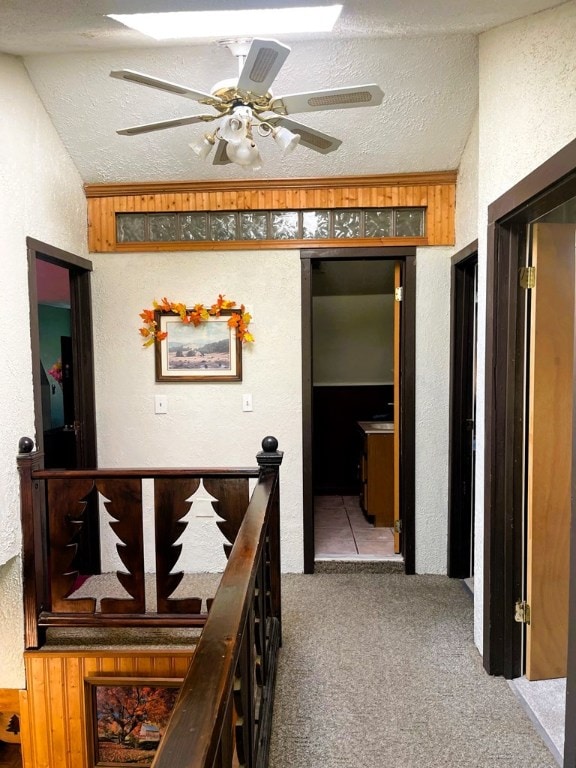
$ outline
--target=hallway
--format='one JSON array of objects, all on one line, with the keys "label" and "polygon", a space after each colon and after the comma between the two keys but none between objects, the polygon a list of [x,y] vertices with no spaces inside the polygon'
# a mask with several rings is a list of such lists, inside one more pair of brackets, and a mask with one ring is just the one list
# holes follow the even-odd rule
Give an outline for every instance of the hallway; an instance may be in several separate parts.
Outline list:
[{"label": "hallway", "polygon": [[528,768],[553,768],[557,765],[505,680],[486,675],[472,637],[473,607],[471,597],[460,582],[439,576],[412,576],[345,572],[283,576],[283,646],[280,653],[269,768]]}]

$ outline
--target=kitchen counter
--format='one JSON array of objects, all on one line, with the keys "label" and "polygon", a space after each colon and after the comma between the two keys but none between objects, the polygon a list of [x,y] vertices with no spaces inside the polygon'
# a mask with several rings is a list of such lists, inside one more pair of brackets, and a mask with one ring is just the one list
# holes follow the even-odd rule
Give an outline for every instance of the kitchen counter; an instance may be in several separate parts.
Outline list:
[{"label": "kitchen counter", "polygon": [[360,463],[360,505],[367,517],[374,523],[375,527],[392,527],[394,523],[394,426],[393,422],[361,421],[357,423],[363,435],[363,445]]},{"label": "kitchen counter", "polygon": [[370,433],[377,433],[381,432],[394,433],[394,422],[374,421],[359,421],[358,424],[361,430],[367,434]]}]

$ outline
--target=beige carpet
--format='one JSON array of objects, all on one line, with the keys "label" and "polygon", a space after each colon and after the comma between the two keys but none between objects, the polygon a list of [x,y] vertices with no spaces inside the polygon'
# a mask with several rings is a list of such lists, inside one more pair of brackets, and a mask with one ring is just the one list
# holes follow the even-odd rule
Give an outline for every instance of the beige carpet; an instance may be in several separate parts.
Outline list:
[{"label": "beige carpet", "polygon": [[360,573],[288,575],[283,578],[283,647],[280,653],[269,768],[498,768],[556,768],[556,763],[504,679],[487,676],[472,640],[472,598],[459,582],[442,577]]}]

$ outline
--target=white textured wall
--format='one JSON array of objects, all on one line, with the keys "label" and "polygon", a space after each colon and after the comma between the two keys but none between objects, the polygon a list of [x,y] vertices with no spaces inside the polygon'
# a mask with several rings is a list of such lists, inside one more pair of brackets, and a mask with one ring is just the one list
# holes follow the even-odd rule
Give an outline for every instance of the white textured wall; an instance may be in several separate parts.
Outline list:
[{"label": "white textured wall", "polygon": [[[302,447],[300,277],[299,251],[213,252],[205,253],[120,254],[93,254],[93,301],[94,313],[97,421],[100,466],[256,466],[255,455],[264,436],[274,434],[286,456],[281,470],[282,516],[282,566],[285,571],[298,571],[303,569],[302,494]],[[220,293],[248,307],[253,315],[254,344],[243,347],[243,382],[217,383],[155,383],[153,348],[142,349],[139,312],[164,296],[173,301],[212,304]],[[162,394],[168,397],[168,415],[154,414],[154,394]],[[242,412],[242,393],[253,394],[253,412]]]},{"label": "white textured wall", "polygon": [[22,608],[20,600],[20,515],[18,476],[15,462],[19,437],[26,435],[34,437],[34,420],[30,344],[26,235],[82,255],[86,254],[86,208],[81,179],[64,149],[20,61],[13,57],[0,54],[0,98],[2,105],[0,124],[0,208],[2,215],[0,222],[3,286],[0,308],[0,353],[3,363],[0,367],[0,388],[9,406],[0,408],[0,601],[1,608],[0,637],[0,688],[23,686],[22,643]]},{"label": "white textured wall", "polygon": [[477,114],[473,123],[461,160],[458,170],[456,198],[456,251],[460,250],[478,238],[478,164],[479,120]]},{"label": "white textured wall", "polygon": [[[302,513],[300,263],[298,251],[230,252],[144,254],[93,254],[93,289],[99,454],[100,466],[171,466],[254,465],[254,455],[264,434],[275,434],[286,456],[282,469],[282,567],[285,572],[302,570]],[[417,571],[424,573],[446,573],[449,327],[449,274],[451,249],[423,248],[417,252],[417,446],[416,465]],[[244,375],[242,383],[154,383],[154,350],[142,348],[138,332],[140,311],[162,296],[190,303],[211,303],[220,292],[251,307],[256,344],[244,351]],[[154,394],[167,394],[169,414],[154,415]],[[255,411],[242,413],[241,394],[252,393]]]},{"label": "white textured wall", "polygon": [[452,248],[419,248],[417,252],[416,321],[416,455],[415,459],[416,557],[416,572],[446,574],[447,568],[449,391],[450,329],[450,258],[453,253]]},{"label": "white textured wall", "polygon": [[[534,15],[483,34],[480,38],[479,125],[479,208],[478,225],[479,247],[479,314],[477,424],[484,424],[485,364],[485,321],[487,208],[489,204],[576,137],[576,2],[570,2],[555,9]],[[477,460],[475,566],[475,641],[482,648],[483,594],[484,435],[480,427],[477,434]]]},{"label": "white textured wall", "polygon": [[313,297],[313,346],[314,354],[313,375],[315,384],[393,384],[393,362],[394,296],[390,294],[375,295],[319,296]]}]

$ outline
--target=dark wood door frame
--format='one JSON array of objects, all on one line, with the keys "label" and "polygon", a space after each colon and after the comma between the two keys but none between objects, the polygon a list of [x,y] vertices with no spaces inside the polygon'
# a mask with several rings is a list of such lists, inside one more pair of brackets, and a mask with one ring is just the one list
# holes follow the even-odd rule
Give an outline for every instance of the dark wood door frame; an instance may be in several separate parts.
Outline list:
[{"label": "dark wood door frame", "polygon": [[[524,292],[519,288],[518,271],[525,254],[527,224],[576,195],[576,141],[573,141],[488,207],[485,434],[484,603],[484,664],[487,672],[511,678],[521,674],[521,625],[514,622],[514,605],[522,591],[523,453],[524,413],[522,403],[524,395]],[[576,718],[576,536],[575,491],[572,493],[571,574],[566,722],[565,768],[576,768],[576,732],[573,726]],[[573,471],[572,482],[574,487],[576,475]]]},{"label": "dark wood door frame", "polygon": [[478,260],[478,241],[476,240],[453,256],[451,272],[451,322],[450,401],[449,492],[448,549],[448,577],[465,578],[470,576],[470,554],[473,537],[471,524],[473,499],[472,495],[473,489],[470,481],[470,464],[473,459],[470,442],[473,414],[469,409],[473,399],[473,372],[474,350],[473,345],[475,306],[475,270]]},{"label": "dark wood door frame", "polygon": [[[76,434],[76,469],[97,467],[96,421],[94,391],[94,378],[90,276],[92,265],[90,261],[29,237],[27,237],[32,364],[36,439],[39,452],[44,452],[44,440],[41,395],[39,324],[37,277],[37,260],[47,261],[68,271],[70,284],[70,313],[73,367],[74,371],[73,380],[74,422],[78,421],[80,426]],[[73,567],[83,574],[93,574],[100,573],[99,519],[97,497],[93,494],[89,498]]]},{"label": "dark wood door frame", "polygon": [[401,324],[401,400],[400,429],[402,437],[401,458],[402,550],[406,574],[415,574],[415,313],[416,291],[416,249],[412,247],[368,247],[364,248],[330,248],[306,249],[301,251],[302,334],[303,462],[304,550],[304,573],[314,573],[314,526],[313,503],[312,449],[312,262],[316,260],[348,260],[387,259],[403,262],[403,294]]},{"label": "dark wood door frame", "polygon": [[90,275],[92,264],[88,260],[29,237],[27,239],[31,337],[33,361],[33,373],[36,439],[39,451],[43,451],[43,438],[40,375],[39,329],[38,310],[38,294],[36,282],[36,260],[42,260],[67,269],[70,277],[71,325],[74,358],[76,363],[74,378],[74,401],[79,412],[83,414],[83,427],[78,437],[78,468],[97,467],[96,446],[96,429],[94,391],[94,377],[92,347],[92,333]]}]

